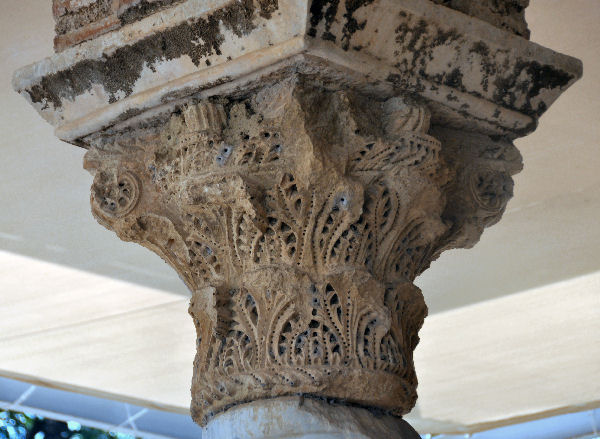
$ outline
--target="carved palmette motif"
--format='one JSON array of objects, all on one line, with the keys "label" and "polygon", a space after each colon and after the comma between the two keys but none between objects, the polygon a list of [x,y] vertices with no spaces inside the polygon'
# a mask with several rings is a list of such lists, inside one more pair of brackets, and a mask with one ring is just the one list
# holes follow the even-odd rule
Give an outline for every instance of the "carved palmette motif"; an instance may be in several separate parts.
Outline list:
[{"label": "carved palmette motif", "polygon": [[[265,284],[264,290],[253,287],[230,290],[224,303],[228,303],[213,323],[216,331],[203,330],[205,321],[195,321],[200,333],[210,337],[209,344],[201,340],[197,361],[202,372],[196,374],[193,384],[196,398],[193,408],[196,415],[237,403],[263,397],[270,394],[308,393],[325,395],[331,398],[348,399],[365,404],[374,404],[392,410],[397,409],[398,401],[405,405],[414,405],[416,380],[412,366],[412,353],[417,341],[416,335],[426,309],[417,288],[408,283],[386,289],[368,273],[349,271],[327,276],[320,282],[313,282],[309,276],[292,269],[263,269],[250,273],[244,283],[250,286]],[[191,313],[196,317],[203,315],[204,301],[197,296],[192,300]],[[203,293],[212,295],[214,290]]]},{"label": "carved palmette motif", "polygon": [[474,243],[484,226],[498,219],[512,193],[510,176],[519,157],[510,157],[511,145],[503,143],[500,149],[472,141],[463,149],[451,142],[448,155],[437,138],[428,134],[430,121],[426,106],[405,96],[382,100],[350,92],[329,91],[291,79],[284,84],[269,85],[247,98],[222,98],[185,105],[158,129],[141,130],[115,143],[100,143],[86,154],[87,166],[96,173],[91,199],[94,213],[101,223],[117,232],[122,239],[138,242],[156,252],[174,267],[193,293],[190,308],[198,333],[198,350],[194,366],[192,414],[199,423],[231,405],[260,398],[303,393],[378,407],[400,415],[414,407],[417,383],[412,356],[426,311],[422,295],[412,282],[444,248]]}]

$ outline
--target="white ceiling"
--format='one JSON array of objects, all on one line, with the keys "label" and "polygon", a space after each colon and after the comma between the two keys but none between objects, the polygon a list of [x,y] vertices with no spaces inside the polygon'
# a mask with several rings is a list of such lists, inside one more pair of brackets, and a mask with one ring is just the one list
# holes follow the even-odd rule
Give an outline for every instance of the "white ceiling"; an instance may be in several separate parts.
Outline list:
[{"label": "white ceiling", "polygon": [[143,284],[178,294],[187,294],[185,287],[170,268],[158,257],[138,245],[122,242],[112,233],[99,226],[91,216],[89,204],[89,189],[93,179],[82,167],[84,150],[59,141],[54,136],[51,127],[41,119],[24,99],[11,90],[12,72],[19,67],[51,55],[54,31],[50,0],[1,0],[0,20],[0,99],[3,104],[0,108],[0,147],[2,158],[0,165],[0,199],[3,205],[0,209],[0,249],[62,264],[120,279]]},{"label": "white ceiling", "polygon": [[[524,157],[525,170],[516,177],[515,194],[502,222],[486,231],[475,249],[448,251],[418,280],[431,309],[416,356],[421,396],[416,415],[436,421],[420,425],[455,431],[463,425],[481,425],[591,405],[600,406],[600,375],[600,171],[600,0],[533,0],[527,12],[533,41],[584,60],[584,77],[561,97],[542,118],[537,132],[516,142]],[[189,400],[189,386],[194,348],[193,326],[186,313],[186,290],[172,269],[143,247],[123,242],[94,222],[88,207],[91,178],[82,168],[83,150],[56,140],[49,125],[10,87],[12,70],[52,54],[53,26],[49,0],[2,0],[0,19],[0,154],[0,374],[42,380],[87,392],[106,393],[185,411]]]}]

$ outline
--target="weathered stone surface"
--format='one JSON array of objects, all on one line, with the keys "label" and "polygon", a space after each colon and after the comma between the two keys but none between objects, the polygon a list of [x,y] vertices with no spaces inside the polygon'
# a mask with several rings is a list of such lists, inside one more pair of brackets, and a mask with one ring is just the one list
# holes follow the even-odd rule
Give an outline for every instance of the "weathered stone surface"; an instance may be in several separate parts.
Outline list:
[{"label": "weathered stone surface", "polygon": [[300,438],[323,439],[341,438],[364,439],[420,439],[418,433],[407,423],[399,418],[387,416],[360,408],[344,406],[322,400],[302,397],[289,397],[259,401],[239,406],[215,417],[204,430],[203,439],[273,439]]},{"label": "weathered stone surface", "polygon": [[86,40],[91,39],[99,35],[109,31],[114,30],[120,27],[120,23],[117,17],[113,15],[108,15],[108,16],[83,26],[71,32],[56,36],[54,42],[56,50],[61,50],[67,47],[72,46]]},{"label": "weathered stone surface", "polygon": [[96,174],[91,196],[95,218],[126,240],[135,241],[155,251],[173,266],[194,294],[189,308],[198,332],[198,351],[194,368],[192,416],[203,424],[210,416],[238,403],[283,395],[308,394],[377,407],[399,416],[409,411],[416,401],[416,379],[412,357],[426,310],[422,295],[412,282],[443,249],[474,244],[485,226],[498,221],[512,193],[511,175],[520,169],[520,155],[509,141],[437,128],[448,147],[429,134],[430,116],[427,106],[413,96],[395,97],[384,100],[350,89],[331,91],[302,76],[293,74],[242,97],[217,96],[210,101],[184,105],[164,125],[97,140],[86,156],[86,167]]},{"label": "weathered stone surface", "polygon": [[528,5],[530,0],[432,0],[436,3],[446,6],[487,22],[497,27],[506,29],[522,37],[529,38],[529,30],[525,18],[525,10]]},{"label": "weathered stone surface", "polygon": [[164,8],[183,1],[184,0],[53,0],[53,12],[56,22],[56,36],[54,42],[55,50],[59,52],[67,48],[97,37],[107,32],[118,29],[125,25],[141,19]]},{"label": "weathered stone surface", "polygon": [[[56,32],[55,49],[59,51],[112,30],[141,19],[163,8],[182,2],[184,0],[53,0],[53,11],[56,22]],[[530,0],[486,0],[482,1],[464,0],[432,0],[436,3],[443,5],[507,30],[528,38],[529,32],[525,21],[524,12]],[[330,25],[335,19],[340,2],[325,0],[312,1],[311,9],[313,22],[318,21],[318,17],[326,17]],[[371,2],[366,1],[349,5],[346,9],[350,19],[346,27],[348,35],[354,28],[359,29],[362,23],[352,17],[354,11]],[[269,14],[278,9],[278,1],[262,1],[265,8],[263,14]],[[115,26],[110,29],[97,25],[101,21],[115,21]]]},{"label": "weathered stone surface", "polygon": [[63,16],[69,13],[72,13],[85,7],[88,7],[93,4],[98,2],[98,0],[52,0],[52,5],[53,15],[55,19]]},{"label": "weathered stone surface", "polygon": [[376,0],[365,2],[327,2],[296,0],[230,2],[225,0],[187,0],[156,12],[121,29],[108,33],[20,71],[15,76],[14,85],[56,129],[57,136],[65,140],[85,146],[85,136],[117,125],[134,114],[150,118],[160,111],[167,115],[179,99],[195,94],[203,98],[213,94],[244,89],[257,79],[287,69],[300,71],[325,83],[360,86],[365,90],[383,97],[406,91],[417,93],[431,102],[432,119],[439,124],[459,126],[469,130],[516,137],[534,129],[537,119],[553,101],[581,75],[581,65],[577,60],[561,55],[457,11],[422,0]]}]

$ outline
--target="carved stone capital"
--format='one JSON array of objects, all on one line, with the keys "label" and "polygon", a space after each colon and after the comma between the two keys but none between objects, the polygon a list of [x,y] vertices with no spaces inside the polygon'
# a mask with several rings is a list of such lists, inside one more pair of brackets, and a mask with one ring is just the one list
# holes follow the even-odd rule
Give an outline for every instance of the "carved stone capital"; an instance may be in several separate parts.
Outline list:
[{"label": "carved stone capital", "polygon": [[415,405],[417,381],[412,356],[427,309],[420,291],[412,282],[445,248],[473,245],[485,226],[498,221],[512,193],[511,175],[520,169],[520,155],[509,141],[433,126],[430,130],[430,112],[425,102],[407,95],[383,99],[347,88],[331,90],[308,78],[291,73],[276,82],[262,85],[245,94],[222,96],[182,105],[165,122],[108,137],[98,137],[86,156],[86,167],[95,173],[92,195],[92,212],[101,223],[127,241],[135,241],[156,252],[175,268],[193,293],[190,309],[198,334],[197,354],[194,366],[192,416],[203,425],[210,416],[242,402],[287,395],[306,394],[376,407],[397,415],[406,413]]},{"label": "carved stone capital", "polygon": [[[317,402],[303,408],[280,402],[296,394],[377,409],[398,417],[415,406],[417,382],[412,357],[427,308],[414,280],[446,249],[475,245],[484,228],[499,221],[513,192],[512,175],[521,170],[521,158],[511,141],[534,130],[541,114],[583,74],[580,61],[530,42],[523,12],[529,0],[53,0],[58,54],[15,72],[13,85],[54,128],[58,138],[89,149],[84,164],[95,176],[91,194],[92,211],[99,222],[125,240],[137,242],[158,254],[174,268],[193,294],[189,310],[198,332],[192,387],[192,416],[199,424],[235,405],[255,401],[240,413],[294,413],[322,431],[382,438],[395,429],[403,439],[417,435],[392,416],[376,424],[358,407],[330,411]],[[211,437],[233,432],[226,412],[205,431]],[[348,421],[329,430],[319,429],[337,415]],[[294,438],[304,430],[287,421]]]}]

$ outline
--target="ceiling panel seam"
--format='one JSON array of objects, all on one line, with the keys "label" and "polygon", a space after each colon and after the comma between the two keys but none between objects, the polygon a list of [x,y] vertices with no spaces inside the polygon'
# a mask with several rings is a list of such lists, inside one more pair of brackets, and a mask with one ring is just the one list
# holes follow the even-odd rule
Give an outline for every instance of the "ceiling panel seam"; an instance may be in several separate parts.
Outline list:
[{"label": "ceiling panel seam", "polygon": [[182,298],[173,300],[145,307],[134,308],[124,312],[99,317],[79,322],[72,323],[42,330],[26,332],[21,334],[12,335],[7,337],[0,336],[0,343],[4,342],[17,340],[20,338],[27,338],[36,335],[50,333],[80,326],[85,326],[104,321],[108,321],[112,319],[116,319],[154,309],[172,305],[177,303],[188,302],[188,298]]}]

